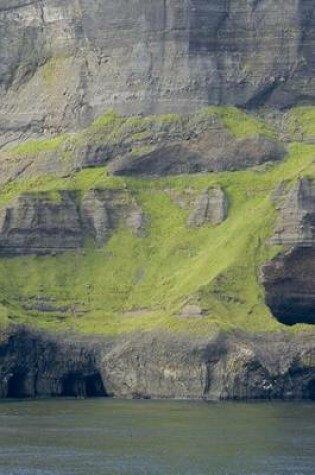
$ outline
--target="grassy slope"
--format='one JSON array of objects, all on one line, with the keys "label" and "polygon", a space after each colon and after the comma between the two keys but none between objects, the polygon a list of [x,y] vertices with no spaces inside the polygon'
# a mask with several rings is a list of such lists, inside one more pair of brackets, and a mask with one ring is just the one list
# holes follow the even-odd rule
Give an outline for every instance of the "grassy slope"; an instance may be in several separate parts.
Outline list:
[{"label": "grassy slope", "polygon": [[[174,331],[188,331],[198,333],[212,333],[218,328],[241,328],[251,331],[273,331],[281,328],[264,304],[263,290],[259,283],[259,266],[279,251],[265,244],[268,237],[272,235],[276,213],[269,197],[282,180],[294,181],[298,176],[308,174],[315,177],[314,159],[315,145],[295,143],[289,145],[289,155],[283,163],[274,167],[233,173],[194,175],[150,180],[107,177],[105,168],[80,171],[72,178],[41,177],[8,184],[0,194],[0,206],[10,201],[21,192],[47,190],[54,194],[63,189],[85,190],[96,187],[110,187],[127,189],[134,195],[150,219],[150,225],[146,236],[138,239],[129,230],[121,228],[103,249],[87,248],[80,252],[51,257],[11,259],[0,260],[0,319],[4,322],[12,320],[51,329],[77,329],[85,332],[114,333],[143,329],[164,328]],[[182,195],[190,202],[209,184],[220,184],[227,192],[230,202],[229,216],[225,223],[217,227],[207,226],[197,229],[187,229],[186,222],[189,210],[181,208],[171,196]],[[200,113],[215,113],[236,137],[273,133],[267,125],[233,108],[211,108]],[[68,312],[43,313],[23,310],[23,303],[40,301],[42,297],[49,298],[55,307],[69,306]],[[185,318],[180,316],[182,307],[188,303],[196,303],[206,310],[208,316]],[[113,121],[121,126],[123,121],[110,113],[93,123],[93,133],[100,135],[104,126],[106,131]],[[296,112],[300,127],[305,127],[306,135],[312,130],[307,122],[311,111],[303,112],[299,108]],[[162,120],[178,120],[175,116],[168,116]]]}]

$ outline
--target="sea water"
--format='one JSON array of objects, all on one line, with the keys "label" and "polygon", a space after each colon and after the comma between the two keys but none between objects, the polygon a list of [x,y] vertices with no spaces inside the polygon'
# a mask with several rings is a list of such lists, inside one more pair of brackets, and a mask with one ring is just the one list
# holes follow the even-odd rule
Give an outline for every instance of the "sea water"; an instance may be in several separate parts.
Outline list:
[{"label": "sea water", "polygon": [[81,400],[14,401],[0,403],[0,475],[7,475],[150,475],[194,475],[219,474],[292,475],[315,474],[315,403],[215,403],[160,401],[123,401],[107,399]]}]

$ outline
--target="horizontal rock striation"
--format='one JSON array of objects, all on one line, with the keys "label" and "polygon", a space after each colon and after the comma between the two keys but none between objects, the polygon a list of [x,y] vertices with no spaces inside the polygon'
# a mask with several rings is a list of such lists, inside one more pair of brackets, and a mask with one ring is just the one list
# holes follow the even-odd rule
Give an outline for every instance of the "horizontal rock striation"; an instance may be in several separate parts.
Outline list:
[{"label": "horizontal rock striation", "polygon": [[48,192],[44,192],[33,194],[22,194],[10,204],[0,209],[0,256],[45,255],[58,253],[82,248],[88,239],[92,239],[97,246],[102,246],[120,225],[125,225],[140,235],[145,229],[145,218],[141,210],[133,198],[126,192],[119,190],[90,190],[81,198],[79,192],[63,191],[52,194]]},{"label": "horizontal rock striation", "polygon": [[128,398],[183,398],[213,400],[280,399],[315,399],[315,355],[312,343],[314,334],[290,336],[283,334],[252,336],[244,334],[222,334],[211,340],[189,337],[183,337],[162,333],[148,333],[116,338],[103,337],[55,336],[14,326],[2,335],[0,346],[0,398],[56,396],[86,397],[109,396]]},{"label": "horizontal rock striation", "polygon": [[271,240],[272,244],[291,246],[314,247],[315,243],[315,181],[306,177],[301,177],[297,182],[287,193],[283,184],[281,185],[275,197],[276,205],[280,212],[279,223],[275,235]]},{"label": "horizontal rock striation", "polygon": [[184,112],[208,104],[232,104],[255,108],[266,104],[278,107],[286,107],[299,103],[310,103],[314,101],[314,9],[312,0],[258,0],[139,0],[28,0],[2,0],[0,10],[0,91],[1,105],[0,116],[1,144],[35,135],[79,128],[110,107],[114,107],[125,114],[176,111]]},{"label": "horizontal rock striation", "polygon": [[278,196],[280,212],[280,221],[276,233],[271,242],[285,246],[287,250],[263,266],[263,280],[266,292],[266,301],[276,318],[283,323],[290,325],[300,323],[315,324],[315,290],[314,286],[315,278],[315,182],[307,178],[301,178],[285,197],[285,189]]}]

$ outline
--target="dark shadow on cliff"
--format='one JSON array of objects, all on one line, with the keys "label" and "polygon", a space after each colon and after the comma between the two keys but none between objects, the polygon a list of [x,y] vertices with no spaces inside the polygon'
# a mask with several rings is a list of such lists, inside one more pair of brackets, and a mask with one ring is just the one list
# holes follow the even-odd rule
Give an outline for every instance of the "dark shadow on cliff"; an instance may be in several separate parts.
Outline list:
[{"label": "dark shadow on cliff", "polygon": [[66,397],[104,397],[108,396],[101,372],[101,351],[105,351],[110,344],[109,340],[94,337],[90,338],[82,336],[64,335],[54,335],[20,326],[14,326],[4,331],[0,345],[0,398]]},{"label": "dark shadow on cliff", "polygon": [[306,394],[308,394],[308,398],[313,401],[315,401],[315,379],[311,381],[310,381],[306,388]]},{"label": "dark shadow on cliff", "polygon": [[26,375],[23,373],[17,373],[12,375],[8,382],[7,397],[10,398],[23,398],[28,396],[25,391]]},{"label": "dark shadow on cliff", "polygon": [[81,397],[85,398],[94,397],[106,397],[107,395],[100,373],[96,372],[95,374],[89,375],[83,375],[79,373],[71,373],[65,376],[62,381],[62,391],[61,396],[66,397]]}]

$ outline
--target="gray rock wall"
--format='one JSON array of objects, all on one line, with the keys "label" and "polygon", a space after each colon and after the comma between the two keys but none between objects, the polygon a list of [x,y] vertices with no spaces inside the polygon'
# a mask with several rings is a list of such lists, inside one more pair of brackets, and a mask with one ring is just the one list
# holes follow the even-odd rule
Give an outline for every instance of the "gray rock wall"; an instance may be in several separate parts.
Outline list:
[{"label": "gray rock wall", "polygon": [[63,191],[55,193],[55,196],[50,193],[22,194],[8,205],[0,208],[0,257],[30,255],[45,255],[74,250],[83,247],[86,239],[91,239],[99,246],[103,245],[117,228],[121,225],[125,225],[131,229],[137,234],[141,235],[145,227],[145,217],[135,200],[126,192],[119,190],[90,190],[81,198],[78,192]]},{"label": "gray rock wall", "polygon": [[62,0],[0,0],[0,129],[3,143],[33,135],[74,129],[85,125],[108,108],[113,107],[126,114],[141,112],[189,111],[206,104],[233,104],[250,107],[255,107],[267,104],[279,107],[314,101],[314,10],[313,0]]},{"label": "gray rock wall", "polygon": [[202,195],[197,198],[194,204],[194,209],[188,218],[187,225],[191,227],[198,227],[208,223],[214,225],[218,225],[225,221],[228,215],[228,199],[224,191],[219,185],[215,187],[211,187],[205,190]]},{"label": "gray rock wall", "polygon": [[135,156],[126,155],[120,158],[110,160],[108,169],[110,174],[121,176],[128,176],[153,177],[210,172],[235,171],[278,161],[284,158],[286,154],[285,147],[274,140],[263,137],[255,137],[236,140],[227,133],[219,131],[216,136],[216,130],[205,133],[195,139],[172,145],[164,145],[162,141],[156,143],[154,149],[148,152],[144,151]]},{"label": "gray rock wall", "polygon": [[271,335],[221,334],[211,339],[174,335],[166,333],[148,333],[116,337],[84,337],[77,335],[54,336],[42,332],[16,327],[7,330],[0,339],[0,397],[69,396],[85,397],[94,396],[111,396],[129,398],[183,398],[213,400],[282,399],[315,399],[315,356],[313,343],[314,333],[291,336],[282,333]]}]

